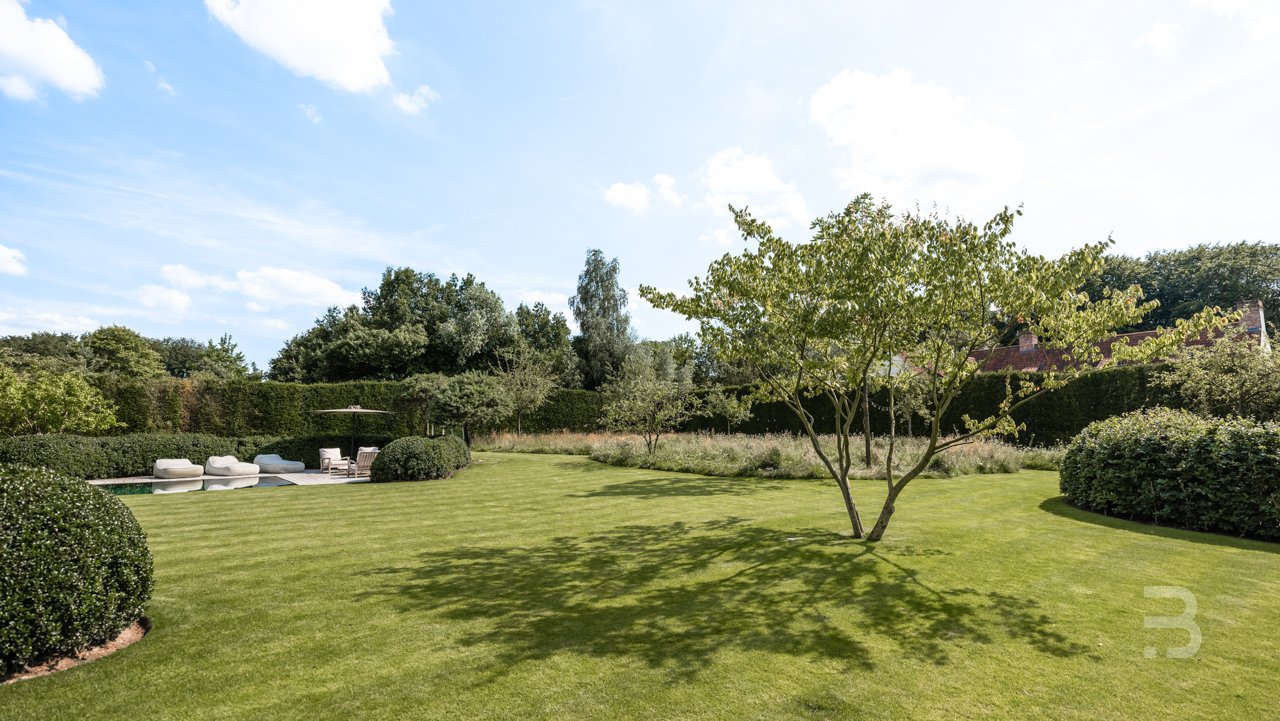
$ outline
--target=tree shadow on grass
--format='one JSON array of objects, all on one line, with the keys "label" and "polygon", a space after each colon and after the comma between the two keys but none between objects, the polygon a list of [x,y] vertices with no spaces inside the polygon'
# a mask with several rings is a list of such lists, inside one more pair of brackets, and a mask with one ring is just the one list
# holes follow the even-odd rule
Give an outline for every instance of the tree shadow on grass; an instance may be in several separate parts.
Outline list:
[{"label": "tree shadow on grass", "polygon": [[1247,550],[1260,551],[1270,553],[1280,553],[1280,543],[1175,528],[1119,518],[1084,510],[1070,505],[1063,496],[1048,498],[1039,505],[1040,509],[1061,517],[1109,528],[1165,538]]},{"label": "tree shadow on grass", "polygon": [[874,546],[849,540],[825,530],[782,531],[755,526],[742,519],[731,518],[694,524],[630,525],[587,536],[557,538],[546,544],[528,547],[465,547],[422,553],[413,565],[365,571],[386,581],[360,598],[389,598],[404,613],[428,613],[463,622],[489,621],[462,633],[457,643],[493,647],[495,675],[519,663],[569,652],[599,657],[627,657],[666,671],[673,681],[687,680],[711,664],[720,651],[760,651],[840,662],[848,669],[876,667],[871,648],[894,644],[907,656],[943,665],[960,644],[1024,643],[1043,653],[1064,657],[1088,651],[1059,632],[1034,600],[970,589],[939,589],[919,581],[914,571],[878,554]]},{"label": "tree shadow on grass", "polygon": [[606,485],[592,491],[568,495],[574,498],[631,497],[650,499],[677,496],[701,497],[723,495],[741,495],[782,489],[784,484],[774,480],[755,478],[689,476],[677,477],[644,478]]}]

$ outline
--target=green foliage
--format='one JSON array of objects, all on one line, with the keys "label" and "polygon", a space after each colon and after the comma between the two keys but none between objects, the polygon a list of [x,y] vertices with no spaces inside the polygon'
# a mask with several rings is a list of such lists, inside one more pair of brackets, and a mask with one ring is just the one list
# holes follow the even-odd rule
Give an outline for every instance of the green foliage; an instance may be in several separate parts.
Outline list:
[{"label": "green foliage", "polygon": [[1267,309],[1280,309],[1280,285],[1275,282],[1280,276],[1280,244],[1238,242],[1218,245],[1202,244],[1179,250],[1153,252],[1141,259],[1120,255],[1107,256],[1104,266],[1088,280],[1085,289],[1093,299],[1102,299],[1104,289],[1140,285],[1148,298],[1158,301],[1160,305],[1143,319],[1128,326],[1125,330],[1144,330],[1172,326],[1177,319],[1190,317],[1205,307],[1231,308],[1241,301],[1261,300]]},{"label": "green foliage", "polygon": [[0,364],[11,368],[20,373],[33,373],[42,372],[52,374],[83,373],[86,369],[86,352],[79,338],[75,335],[64,333],[35,332],[25,336],[16,335],[0,338]]},{"label": "green foliage", "polygon": [[[1092,369],[1101,358],[1100,344],[1119,326],[1137,323],[1152,306],[1139,304],[1141,290],[1110,291],[1094,302],[1077,291],[1085,280],[1098,272],[1107,242],[1087,245],[1056,260],[1028,254],[1008,239],[1019,211],[1004,210],[981,226],[935,213],[894,216],[889,207],[863,194],[838,213],[814,220],[812,242],[790,244],[745,211],[732,211],[750,250],[712,262],[706,277],[692,279],[689,298],[642,286],[640,293],[656,307],[667,308],[699,322],[702,340],[723,359],[753,368],[764,394],[789,406],[812,440],[820,432],[804,402],[810,397],[826,398],[832,410],[831,432],[841,439],[831,457],[819,453],[840,489],[855,537],[864,533],[847,481],[855,456],[848,438],[860,415],[864,390],[927,379],[921,415],[930,421],[930,441],[904,474],[896,474],[891,454],[885,464],[888,493],[869,539],[879,540],[895,510],[896,499],[910,481],[928,468],[937,454],[976,438],[1017,432],[1012,413],[1036,397],[1063,386]],[[973,354],[998,343],[1007,325],[1024,322],[1051,348],[1064,350],[1081,365],[1041,375],[1040,384],[1009,384],[999,401],[967,418],[962,433],[942,440],[942,420],[959,394],[978,374]],[[1192,322],[1133,346],[1113,346],[1111,357],[1118,362],[1143,362],[1166,355],[1186,338],[1220,321],[1206,311]],[[897,364],[913,368],[913,373],[886,373]]]},{"label": "green foliage", "polygon": [[10,435],[72,432],[91,433],[106,431],[118,426],[112,405],[79,374],[54,375],[42,372],[21,376],[5,366],[0,366],[0,436]]},{"label": "green foliage", "polygon": [[603,425],[611,430],[642,435],[648,454],[656,453],[662,435],[674,431],[684,422],[701,412],[702,402],[688,378],[688,367],[678,368],[673,365],[669,351],[665,356],[642,344],[634,348],[626,360],[618,377],[604,386]]},{"label": "green foliage", "polygon": [[1239,416],[1261,421],[1280,419],[1280,364],[1275,355],[1262,349],[1257,342],[1246,338],[1225,335],[1210,346],[1185,348],[1174,360],[1168,371],[1157,377],[1158,382],[1168,388],[1176,389],[1185,407],[1204,415]]},{"label": "green foliage", "polygon": [[1092,424],[1071,443],[1062,464],[1060,488],[1070,503],[1087,510],[1188,529],[1280,539],[1280,426],[1256,423],[1241,419],[1213,419],[1167,408],[1127,414]]},{"label": "green foliage", "polygon": [[470,455],[466,444],[455,436],[445,436],[434,438],[412,436],[394,440],[384,447],[375,458],[370,471],[371,480],[375,482],[416,481],[445,478],[469,463]]},{"label": "green foliage", "polygon": [[402,395],[407,403],[420,410],[424,418],[426,435],[430,436],[434,435],[433,422],[435,417],[434,410],[438,400],[448,383],[448,377],[439,373],[427,373],[412,376],[406,379],[402,386]]},{"label": "green foliage", "polygon": [[508,389],[497,376],[477,371],[469,371],[449,378],[438,396],[438,405],[442,422],[461,426],[468,448],[471,444],[472,432],[476,427],[497,425],[513,415],[514,407]]},{"label": "green foliage", "polygon": [[573,348],[570,329],[563,314],[551,312],[544,303],[538,302],[531,306],[521,304],[517,307],[515,315],[523,343],[548,365],[561,386],[571,388],[579,387],[582,381],[578,358]]},{"label": "green foliage", "polygon": [[521,432],[523,418],[541,407],[558,385],[557,375],[552,365],[523,341],[500,359],[497,375],[505,389],[511,402],[517,433]]},{"label": "green foliage", "polygon": [[107,326],[88,334],[86,344],[89,354],[89,369],[95,372],[116,374],[130,378],[146,379],[166,375],[165,367],[161,357],[148,340],[136,332],[123,326]]},{"label": "green foliage", "polygon": [[[38,435],[18,436],[0,439],[0,463],[45,467],[72,477],[84,479],[115,478],[150,475],[155,461],[161,458],[186,458],[200,465],[210,456],[232,455],[247,462],[260,453],[277,453],[288,460],[299,460],[314,468],[319,466],[319,449],[326,447],[346,447],[350,440],[348,434],[336,434],[295,437],[260,436],[228,437],[188,433],[141,433],[120,436]],[[390,440],[390,436],[379,434],[356,435],[357,446],[381,446]]]},{"label": "green foliage", "polygon": [[752,418],[753,398],[748,394],[727,393],[723,388],[716,388],[705,394],[703,402],[703,415],[724,420],[724,432],[731,433],[735,425],[739,426]]},{"label": "green foliage", "polygon": [[580,335],[574,339],[575,348],[580,359],[584,386],[589,389],[599,388],[620,370],[632,344],[629,315],[626,311],[627,295],[618,280],[620,270],[617,258],[607,261],[599,249],[588,250],[584,269],[579,277],[576,295],[570,298],[569,304],[579,327]]},{"label": "green foliage", "polygon": [[0,465],[0,597],[0,677],[37,662],[107,641],[141,617],[152,592],[152,558],[143,531],[126,506],[114,497],[81,481],[44,469]]},{"label": "green foliage", "polygon": [[330,382],[353,380],[397,379],[428,372],[454,373],[490,367],[504,349],[510,348],[520,336],[515,316],[505,310],[499,296],[470,275],[445,280],[407,268],[387,269],[377,290],[364,290],[362,304],[344,309],[330,308],[312,329],[291,339],[271,363],[270,378],[281,381]]}]

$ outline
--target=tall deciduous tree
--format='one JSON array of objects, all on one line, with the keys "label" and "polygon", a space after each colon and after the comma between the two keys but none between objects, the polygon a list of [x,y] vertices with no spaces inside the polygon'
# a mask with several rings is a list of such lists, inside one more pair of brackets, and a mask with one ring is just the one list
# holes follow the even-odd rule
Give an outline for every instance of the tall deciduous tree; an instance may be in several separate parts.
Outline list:
[{"label": "tall deciduous tree", "polygon": [[590,249],[587,254],[584,270],[579,277],[576,295],[570,298],[569,303],[579,327],[579,335],[575,340],[575,347],[581,360],[584,386],[590,389],[598,388],[620,369],[631,345],[630,318],[626,311],[627,293],[619,284],[619,266],[617,259],[607,260],[599,249]]},{"label": "tall deciduous tree", "polygon": [[424,431],[427,436],[435,435],[434,423],[438,402],[449,382],[448,377],[440,373],[416,374],[405,380],[402,393],[404,398],[409,404],[418,408],[423,412],[424,424]]},{"label": "tall deciduous tree", "polygon": [[[904,488],[924,471],[937,454],[987,435],[1010,433],[1017,427],[1009,414],[1031,400],[1093,370],[1101,355],[1098,343],[1120,326],[1136,323],[1150,310],[1137,287],[1108,292],[1094,302],[1078,291],[1085,279],[1098,272],[1107,242],[1088,245],[1054,260],[1027,254],[1008,239],[1018,212],[1005,209],[983,225],[922,213],[895,216],[888,207],[863,194],[839,212],[815,220],[810,243],[788,243],[745,210],[730,209],[741,232],[756,248],[712,262],[705,278],[693,278],[687,298],[643,286],[640,293],[656,307],[671,309],[699,322],[703,341],[724,358],[751,366],[767,394],[788,406],[800,420],[814,449],[839,487],[854,535],[876,541],[884,535]],[[909,362],[928,383],[923,406],[930,423],[928,442],[903,474],[895,473],[895,439],[890,435],[885,464],[886,497],[875,524],[866,532],[847,479],[853,459],[851,436],[866,389],[875,383],[895,381],[882,370],[894,362]],[[967,418],[965,431],[944,439],[940,418],[978,370],[974,354],[997,343],[1005,324],[1026,322],[1048,347],[1066,350],[1075,362],[1068,368],[1046,373],[1039,384],[1024,382],[1008,388],[1004,398],[985,417]],[[1135,346],[1114,345],[1112,357],[1117,361],[1139,361],[1169,354],[1184,338],[1220,321],[1208,310],[1172,333],[1161,334]],[[811,396],[824,397],[833,408],[835,447],[826,445],[802,401]]]},{"label": "tall deciduous tree", "polygon": [[1267,310],[1280,310],[1280,244],[1239,242],[1227,244],[1202,244],[1183,249],[1152,252],[1142,258],[1109,254],[1100,270],[1087,281],[1085,288],[1093,299],[1101,298],[1106,288],[1140,284],[1148,299],[1159,301],[1159,306],[1128,330],[1145,330],[1172,325],[1176,319],[1190,317],[1207,306],[1233,307],[1242,301],[1261,300]]}]

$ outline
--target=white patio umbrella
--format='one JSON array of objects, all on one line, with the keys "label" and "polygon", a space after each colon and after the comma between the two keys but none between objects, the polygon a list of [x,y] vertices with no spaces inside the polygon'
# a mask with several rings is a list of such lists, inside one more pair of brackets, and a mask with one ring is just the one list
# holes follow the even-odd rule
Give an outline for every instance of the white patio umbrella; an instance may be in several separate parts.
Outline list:
[{"label": "white patio umbrella", "polygon": [[390,411],[370,409],[365,409],[358,405],[353,405],[345,408],[327,409],[311,411],[317,414],[347,414],[351,416],[351,443],[350,458],[356,457],[356,450],[355,441],[357,418],[362,415],[370,415],[393,414],[394,412]]}]

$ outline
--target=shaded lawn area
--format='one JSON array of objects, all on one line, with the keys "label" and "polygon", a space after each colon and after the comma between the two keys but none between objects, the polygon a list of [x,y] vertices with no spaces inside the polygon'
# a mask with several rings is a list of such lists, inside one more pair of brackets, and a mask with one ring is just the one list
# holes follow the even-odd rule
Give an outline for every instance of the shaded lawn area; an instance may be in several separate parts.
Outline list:
[{"label": "shaded lawn area", "polygon": [[[1280,546],[1148,527],[1077,512],[1057,500],[1056,474],[1037,472],[916,482],[903,498],[886,541],[874,547],[839,536],[846,524],[834,485],[818,482],[711,478],[612,467],[564,456],[478,454],[478,463],[449,480],[425,483],[261,489],[126,499],[150,535],[158,572],[150,636],[112,657],[53,676],[0,688],[0,717],[7,719],[661,718],[665,719],[1020,718],[1269,718],[1280,698]],[[1180,601],[1144,597],[1144,586],[1182,586],[1196,594],[1203,644],[1194,659],[1144,658],[1144,648],[1186,644],[1185,631],[1144,628],[1144,615],[1178,615]],[[873,500],[879,484],[857,482],[861,501]]]}]

